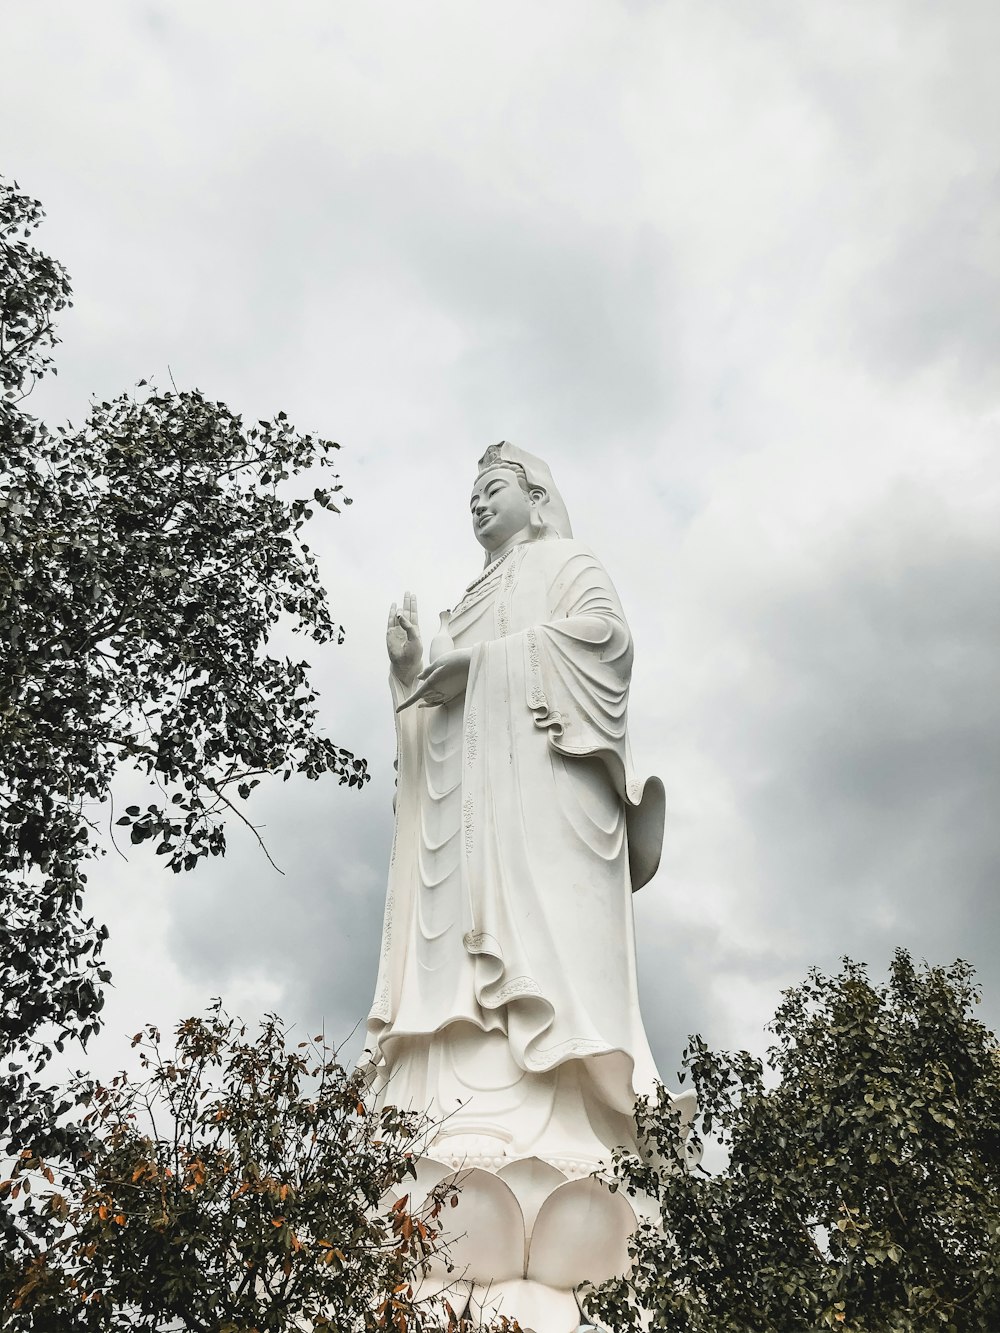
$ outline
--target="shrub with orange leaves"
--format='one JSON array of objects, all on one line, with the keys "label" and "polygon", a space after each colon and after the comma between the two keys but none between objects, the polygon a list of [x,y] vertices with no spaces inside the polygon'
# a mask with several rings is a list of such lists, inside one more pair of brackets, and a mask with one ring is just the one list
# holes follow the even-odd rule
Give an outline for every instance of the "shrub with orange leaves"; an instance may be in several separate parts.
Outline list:
[{"label": "shrub with orange leaves", "polygon": [[15,1196],[32,1188],[53,1221],[53,1242],[22,1267],[13,1288],[3,1328],[47,1333],[54,1329],[150,1333],[172,1330],[286,1333],[306,1327],[348,1333],[409,1333],[461,1327],[445,1298],[422,1301],[417,1290],[422,1266],[441,1246],[440,1214],[449,1197],[441,1190],[415,1211],[404,1183],[413,1176],[422,1124],[394,1109],[368,1110],[363,1074],[344,1068],[322,1037],[293,1044],[279,1018],[270,1014],[254,1035],[215,1004],[206,1017],[188,1019],[179,1026],[173,1051],[166,1051],[154,1027],[136,1035],[143,1069],[139,1079],[123,1074],[95,1092],[88,1116],[94,1144],[88,1162],[58,1185],[47,1165],[28,1152],[0,1188]]}]

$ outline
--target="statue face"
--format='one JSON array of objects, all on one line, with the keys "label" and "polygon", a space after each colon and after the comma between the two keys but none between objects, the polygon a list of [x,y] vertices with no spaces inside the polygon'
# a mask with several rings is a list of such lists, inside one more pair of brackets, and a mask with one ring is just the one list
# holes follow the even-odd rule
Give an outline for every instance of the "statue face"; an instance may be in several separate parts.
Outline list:
[{"label": "statue face", "polygon": [[488,551],[494,551],[527,526],[530,518],[532,503],[521,487],[517,475],[509,468],[498,466],[483,473],[476,482],[470,499],[474,534],[478,542]]}]

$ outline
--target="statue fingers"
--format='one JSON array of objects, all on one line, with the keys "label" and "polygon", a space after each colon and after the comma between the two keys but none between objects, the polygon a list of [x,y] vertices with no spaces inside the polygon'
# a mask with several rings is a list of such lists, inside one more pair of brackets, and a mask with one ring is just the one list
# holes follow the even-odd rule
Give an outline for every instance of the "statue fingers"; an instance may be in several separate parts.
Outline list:
[{"label": "statue fingers", "polygon": [[440,678],[440,674],[434,666],[430,666],[421,671],[415,678],[416,687],[407,700],[396,709],[397,713],[415,704],[434,706],[447,702],[451,696],[442,685]]},{"label": "statue fingers", "polygon": [[388,619],[387,630],[391,630],[397,627],[397,603],[394,601],[391,605],[389,612]]},{"label": "statue fingers", "polygon": [[419,703],[426,696],[422,687],[416,690],[395,709],[397,714]]},{"label": "statue fingers", "polygon": [[398,713],[418,703],[424,698],[428,691],[428,685],[427,681],[421,678],[424,673],[420,673],[415,679],[417,683],[415,688],[406,700],[396,708],[396,712]]}]

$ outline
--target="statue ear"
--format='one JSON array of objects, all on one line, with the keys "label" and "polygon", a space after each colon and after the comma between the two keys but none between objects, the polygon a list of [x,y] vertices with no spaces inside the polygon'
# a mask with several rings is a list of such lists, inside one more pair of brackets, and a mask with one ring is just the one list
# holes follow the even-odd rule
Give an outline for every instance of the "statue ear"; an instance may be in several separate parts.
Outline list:
[{"label": "statue ear", "polygon": [[547,493],[543,487],[532,487],[529,493],[529,497],[531,506],[529,516],[529,526],[534,540],[547,535],[548,525],[542,513],[542,504],[548,497]]}]

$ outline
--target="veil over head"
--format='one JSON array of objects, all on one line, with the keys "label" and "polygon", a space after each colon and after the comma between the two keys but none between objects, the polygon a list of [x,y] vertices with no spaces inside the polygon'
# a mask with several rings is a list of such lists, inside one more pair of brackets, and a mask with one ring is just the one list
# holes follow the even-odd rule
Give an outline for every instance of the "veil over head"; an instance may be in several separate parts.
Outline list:
[{"label": "veil over head", "polygon": [[489,449],[479,461],[477,476],[492,467],[506,462],[520,466],[524,471],[529,487],[538,486],[546,492],[545,497],[538,506],[541,528],[538,534],[539,538],[571,538],[573,534],[566,506],[553,480],[549,467],[543,460],[507,441],[502,441]]}]

